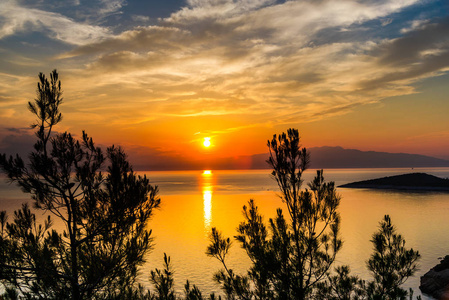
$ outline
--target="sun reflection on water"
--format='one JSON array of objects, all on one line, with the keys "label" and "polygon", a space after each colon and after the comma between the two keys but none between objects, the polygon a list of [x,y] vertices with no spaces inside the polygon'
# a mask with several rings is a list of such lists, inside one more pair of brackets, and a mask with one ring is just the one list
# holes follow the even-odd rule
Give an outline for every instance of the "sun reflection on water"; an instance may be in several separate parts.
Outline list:
[{"label": "sun reflection on water", "polygon": [[211,187],[204,187],[203,192],[203,196],[204,216],[204,222],[205,230],[209,230],[211,226],[212,216],[212,192]]},{"label": "sun reflection on water", "polygon": [[202,184],[203,202],[203,206],[204,226],[205,232],[209,232],[211,227],[212,217],[212,195],[213,191],[212,176],[213,176],[211,170],[205,170],[202,174]]}]

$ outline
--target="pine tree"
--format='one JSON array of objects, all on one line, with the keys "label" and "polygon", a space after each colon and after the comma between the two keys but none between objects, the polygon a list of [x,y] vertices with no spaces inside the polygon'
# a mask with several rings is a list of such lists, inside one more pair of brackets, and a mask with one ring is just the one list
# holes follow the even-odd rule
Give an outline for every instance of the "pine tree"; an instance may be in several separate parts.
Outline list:
[{"label": "pine tree", "polygon": [[396,228],[392,224],[389,215],[385,215],[380,224],[378,232],[374,233],[371,240],[374,250],[366,265],[372,274],[375,280],[368,284],[368,294],[372,295],[372,299],[406,299],[408,294],[406,290],[400,287],[405,281],[417,271],[418,266],[417,261],[420,257],[419,252],[405,247],[405,241],[403,237],[396,232]]},{"label": "pine tree", "polygon": [[[359,300],[398,300],[413,299],[413,290],[406,291],[401,286],[405,281],[417,271],[417,262],[420,257],[419,252],[405,247],[405,241],[403,237],[396,232],[396,228],[392,224],[389,215],[385,215],[383,219],[380,223],[379,230],[373,234],[371,241],[373,245],[373,252],[367,263],[368,270],[373,274],[373,280],[366,282],[357,276],[350,275],[350,271],[349,266],[340,266],[335,269],[335,275],[328,274],[327,281],[319,283],[315,296],[319,299],[342,300],[358,299]],[[422,299],[418,295],[417,300]]]},{"label": "pine tree", "polygon": [[69,132],[57,133],[54,127],[63,119],[59,107],[63,103],[61,85],[56,69],[50,75],[50,79],[40,72],[36,100],[29,103],[29,109],[38,119],[32,126],[36,131],[37,141],[27,163],[19,156],[7,158],[5,154],[0,156],[0,166],[11,181],[17,183],[25,193],[30,194],[35,208],[59,219],[65,226],[61,233],[51,228],[53,219],[49,216],[43,225],[36,224],[36,217],[27,204],[14,213],[13,221],[8,223],[6,212],[1,212],[0,261],[0,279],[9,294],[28,298],[65,299],[101,299],[110,297],[120,298],[123,293],[133,294],[132,287],[136,285],[137,268],[141,265],[152,244],[151,232],[148,228],[148,221],[160,203],[157,187],[150,185],[148,178],[135,175],[122,148],[111,146],[105,151],[95,145],[92,139],[84,131],[81,140],[75,139]]},{"label": "pine tree", "polygon": [[342,245],[339,235],[340,218],[337,210],[340,200],[333,182],[325,183],[322,170],[318,171],[315,177],[305,190],[302,189],[302,174],[308,168],[309,158],[306,149],[301,147],[298,131],[290,128],[286,134],[276,135],[267,143],[271,154],[268,162],[273,168],[272,175],[278,184],[281,192],[280,196],[287,207],[287,219],[279,208],[276,217],[269,220],[268,230],[253,200],[249,201],[248,207],[244,206],[245,221],[239,225],[236,238],[253,263],[245,276],[237,275],[227,267],[225,259],[231,240],[223,238],[214,228],[207,254],[220,260],[225,268],[215,276],[229,299],[305,299],[311,295],[316,284],[324,279]]}]

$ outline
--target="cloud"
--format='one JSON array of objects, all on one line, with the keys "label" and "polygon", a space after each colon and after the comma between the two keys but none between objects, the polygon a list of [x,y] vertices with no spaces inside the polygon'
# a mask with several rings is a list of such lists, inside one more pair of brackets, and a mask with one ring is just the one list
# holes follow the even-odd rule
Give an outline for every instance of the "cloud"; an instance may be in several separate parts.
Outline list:
[{"label": "cloud", "polygon": [[110,53],[123,51],[136,52],[165,51],[169,51],[175,48],[179,50],[190,35],[189,32],[183,31],[177,28],[171,27],[150,26],[146,27],[139,27],[133,30],[126,31],[116,36],[108,38],[103,41],[96,41],[79,47],[59,57],[63,58],[90,55],[101,55],[100,57],[106,56]]},{"label": "cloud", "polygon": [[388,85],[400,85],[409,84],[417,80],[427,76],[432,76],[441,74],[449,69],[449,38],[447,34],[449,31],[449,17],[434,23],[429,23],[413,31],[409,31],[405,36],[383,42],[376,47],[372,49],[372,53],[377,55],[377,65],[379,69],[385,69],[382,73],[372,79],[360,82],[360,86],[365,89],[372,89]]},{"label": "cloud", "polygon": [[[35,92],[36,80],[27,76],[23,76],[13,75],[5,73],[0,73],[0,115],[2,116],[3,120],[2,124],[8,124],[8,119],[15,117],[22,117],[22,112],[17,114],[17,111],[23,111],[23,108],[26,107],[27,102],[34,98]],[[26,111],[25,114],[29,114]]]},{"label": "cloud", "polygon": [[405,34],[412,31],[419,29],[424,25],[430,21],[426,19],[423,19],[425,20],[419,19],[417,20],[413,20],[410,25],[410,27],[406,27],[401,29],[400,32],[403,34]]},{"label": "cloud", "polygon": [[17,154],[21,156],[22,158],[26,159],[29,153],[33,148],[33,146],[36,141],[35,135],[31,134],[26,130],[22,129],[18,129],[8,128],[6,132],[8,132],[0,141],[0,153],[8,155],[12,155],[14,156]]},{"label": "cloud", "polygon": [[174,14],[164,22],[170,25],[189,28],[194,32],[207,32],[211,36],[225,32],[219,24],[235,30],[234,35],[251,36],[257,36],[261,38],[268,38],[270,42],[283,42],[287,41],[295,43],[307,43],[313,35],[321,29],[354,24],[383,17],[416,3],[418,0],[394,1],[366,1],[362,3],[350,0],[334,1],[330,0],[318,1],[289,1],[280,4],[270,5],[275,1],[233,1],[229,0],[219,1],[199,1],[189,1],[195,5],[187,7]]},{"label": "cloud", "polygon": [[[430,18],[411,20],[392,34],[376,34],[375,30],[368,30],[374,21],[381,30],[394,31],[397,14],[406,9],[423,4],[417,0],[356,1],[352,0],[331,1],[217,0],[189,0],[184,7],[152,26],[136,26],[122,32],[112,33],[112,29],[95,25],[82,24],[61,14],[48,12],[34,8],[33,13],[48,17],[43,24],[30,17],[18,19],[14,32],[30,23],[50,31],[50,35],[77,46],[55,58],[56,62],[67,63],[71,68],[66,81],[80,108],[72,108],[72,116],[81,116],[86,111],[98,116],[98,120],[105,121],[110,116],[110,124],[131,125],[166,117],[241,116],[249,124],[310,122],[330,116],[344,114],[359,106],[393,96],[414,93],[413,83],[417,80],[444,72],[447,67],[447,20]],[[105,9],[105,15],[119,14],[123,1],[111,2]],[[147,21],[148,17],[133,15],[136,22]],[[68,38],[71,25],[80,32]],[[331,39],[322,39],[323,34],[333,35]],[[50,28],[60,25],[57,32]],[[18,7],[25,12],[32,10]],[[90,29],[97,35],[89,35]]]},{"label": "cloud", "polygon": [[[45,33],[51,38],[73,45],[82,45],[103,39],[111,35],[109,29],[99,26],[86,24],[77,22],[61,14],[34,8],[28,8],[23,6],[19,6],[16,1],[10,0],[5,0],[0,3],[0,16],[3,24],[0,28],[0,39],[22,32],[27,32],[40,31]],[[109,11],[111,9],[105,9]]]},{"label": "cloud", "polygon": [[16,4],[18,6],[25,8],[57,13],[68,17],[80,23],[90,23],[88,24],[104,22],[106,18],[115,15],[120,14],[123,7],[127,5],[126,0],[66,0],[62,1],[58,0],[12,0],[5,0]]},{"label": "cloud", "polygon": [[141,22],[143,23],[148,22],[150,21],[150,17],[141,15],[132,15],[132,20],[137,22]]},{"label": "cloud", "polygon": [[196,161],[189,160],[176,153],[169,152],[156,148],[141,146],[137,146],[125,145],[123,147],[127,154],[130,162],[133,166],[135,170],[147,171],[166,170],[178,170],[201,169],[200,162]]},{"label": "cloud", "polygon": [[32,129],[28,127],[26,128],[17,128],[11,127],[13,128],[5,128],[6,131],[11,133],[20,134],[26,134],[28,135],[30,130]]},{"label": "cloud", "polygon": [[449,38],[448,34],[449,28],[449,17],[448,17],[438,22],[427,24],[412,31],[407,32],[405,36],[385,42],[380,48],[375,50],[380,52],[382,56],[380,62],[382,64],[397,65],[415,63],[426,58],[421,55],[422,52],[430,50],[443,50],[445,53],[449,48]]},{"label": "cloud", "polygon": [[223,54],[230,55],[259,46],[264,46],[280,55],[295,51],[299,48],[308,46],[316,33],[324,28],[342,27],[385,16],[410,5],[414,4],[416,0],[402,1],[400,5],[395,1],[372,2],[364,5],[354,1],[345,0],[341,1],[288,1],[284,3],[268,6],[275,1],[236,1],[197,0],[187,2],[191,5],[183,8],[162,21],[158,26],[138,27],[133,30],[127,31],[104,41],[90,44],[70,52],[69,55],[75,56],[79,55],[100,54],[104,51],[154,51],[160,49],[176,50],[183,51],[188,50],[194,53],[198,49],[214,49],[220,47],[227,52]]},{"label": "cloud", "polygon": [[135,170],[143,171],[174,170],[203,170],[206,168],[217,170],[238,169],[236,170],[255,168],[267,168],[266,161],[268,154],[262,154],[250,156],[225,157],[217,158],[210,162],[208,162],[202,159],[194,159],[184,157],[178,153],[174,153],[163,151],[161,149],[142,146],[123,146],[124,149],[128,155],[129,159]]},{"label": "cloud", "polygon": [[393,19],[391,18],[386,18],[388,19],[381,20],[381,24],[382,26],[386,26],[392,23],[393,21]]},{"label": "cloud", "polygon": [[124,0],[100,0],[99,3],[100,3],[100,7],[99,14],[104,16],[109,14],[118,12],[124,5],[127,2]]}]

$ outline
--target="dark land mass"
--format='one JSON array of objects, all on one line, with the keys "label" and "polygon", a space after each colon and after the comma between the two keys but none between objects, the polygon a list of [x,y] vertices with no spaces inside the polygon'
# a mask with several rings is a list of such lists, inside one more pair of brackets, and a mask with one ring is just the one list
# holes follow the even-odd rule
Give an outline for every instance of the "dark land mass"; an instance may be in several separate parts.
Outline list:
[{"label": "dark land mass", "polygon": [[311,167],[314,168],[404,168],[431,167],[449,167],[449,161],[447,160],[431,157],[423,155],[403,153],[392,153],[369,151],[363,151],[352,149],[346,149],[339,147],[317,147],[308,149],[311,154]]},{"label": "dark land mass", "polygon": [[[428,168],[433,167],[449,167],[449,160],[441,159],[424,155],[401,153],[393,153],[369,151],[363,151],[352,149],[345,149],[341,147],[329,147],[317,147],[307,148],[311,158],[310,168],[317,169],[342,168],[413,168],[424,167]],[[251,163],[250,168],[255,169],[264,169],[268,166],[266,162],[269,154],[258,154],[252,156],[249,160]]]},{"label": "dark land mass", "polygon": [[338,187],[349,188],[363,188],[386,189],[413,190],[442,191],[449,191],[449,179],[445,179],[424,173],[409,173],[411,174],[406,174],[386,177],[375,179],[355,182],[347,184],[341,185]]},{"label": "dark land mass", "polygon": [[[310,154],[311,161],[310,168],[315,169],[348,168],[418,168],[449,167],[449,160],[422,155],[403,153],[393,153],[370,151],[362,151],[354,149],[345,149],[341,147],[322,146],[324,147],[312,147],[307,149]],[[195,160],[187,160],[180,156],[175,156],[158,150],[154,148],[137,146],[132,147],[128,145],[125,149],[135,170],[145,171],[152,170],[197,170],[212,169],[216,170],[263,169],[271,169],[266,161],[269,157],[269,153],[264,153],[252,155],[209,159],[205,156]],[[35,135],[25,135],[17,136],[11,135],[0,141],[0,153],[4,153],[15,156],[17,152],[22,157],[28,157],[27,149],[33,148],[35,140]]]},{"label": "dark land mass", "polygon": [[[345,149],[341,147],[329,147],[318,147],[306,148],[310,155],[310,168],[315,169],[350,168],[418,168],[449,167],[449,160],[441,159],[433,157],[415,154],[378,152],[372,151],[363,151],[352,149]],[[219,170],[267,169],[271,168],[266,161],[269,157],[269,153],[264,153],[252,155],[232,157],[227,157],[210,159],[203,157],[197,160],[186,160],[181,157],[173,157],[148,148],[141,147],[139,148],[133,148],[128,151],[130,159],[135,169],[143,171],[152,170],[202,170],[206,169]]]},{"label": "dark land mass", "polygon": [[426,273],[420,278],[420,290],[424,293],[433,297],[436,299],[449,299],[449,254],[437,265],[430,270]]}]

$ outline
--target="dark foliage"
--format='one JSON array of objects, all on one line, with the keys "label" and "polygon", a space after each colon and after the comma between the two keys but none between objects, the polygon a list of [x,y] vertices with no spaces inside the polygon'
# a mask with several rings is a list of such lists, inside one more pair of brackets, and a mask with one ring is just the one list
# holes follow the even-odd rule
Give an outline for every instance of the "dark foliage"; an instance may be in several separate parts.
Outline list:
[{"label": "dark foliage", "polygon": [[20,156],[12,157],[0,156],[0,166],[11,181],[17,183],[25,193],[30,194],[36,209],[48,212],[64,223],[63,233],[51,229],[52,221],[50,217],[41,225],[37,225],[35,216],[26,204],[20,210],[15,212],[12,222],[7,222],[6,213],[2,212],[0,244],[0,279],[9,294],[14,289],[20,297],[32,299],[82,299],[103,298],[123,299],[140,293],[138,288],[134,289],[138,266],[144,262],[144,257],[151,247],[151,233],[147,226],[154,209],[159,206],[160,200],[157,195],[157,188],[150,185],[149,180],[134,173],[122,149],[112,146],[105,151],[95,146],[91,138],[84,132],[81,140],[77,140],[69,133],[54,133],[54,127],[63,119],[58,107],[62,102],[61,86],[56,70],[51,73],[50,80],[40,73],[36,100],[29,104],[29,109],[38,119],[32,126],[36,131],[37,141],[30,155],[28,166]]},{"label": "dark foliage", "polygon": [[[5,289],[1,299],[179,299],[174,290],[172,270],[169,257],[164,253],[164,268],[152,271],[149,278],[155,289],[153,294],[136,283],[137,271],[151,247],[151,231],[147,230],[152,211],[160,205],[157,188],[150,185],[149,180],[134,173],[122,149],[112,146],[105,151],[95,146],[91,138],[84,133],[81,140],[74,139],[70,133],[54,133],[54,127],[63,119],[58,107],[62,102],[61,86],[57,72],[53,70],[49,80],[40,73],[35,103],[29,103],[29,109],[38,119],[32,127],[36,129],[37,141],[27,163],[20,156],[12,157],[0,156],[0,166],[11,181],[17,183],[25,193],[30,194],[36,209],[49,213],[64,225],[63,233],[53,230],[50,215],[38,226],[36,216],[26,203],[15,213],[10,223],[5,211],[0,212],[0,281]],[[380,224],[380,229],[372,236],[374,251],[367,264],[375,279],[367,283],[350,274],[349,266],[337,267],[332,275],[330,270],[342,245],[339,235],[340,218],[337,211],[340,201],[333,182],[326,183],[321,169],[306,189],[302,188],[302,174],[307,169],[309,158],[306,149],[301,147],[298,131],[290,128],[286,134],[276,135],[267,143],[271,154],[268,162],[273,169],[272,175],[278,184],[281,198],[287,209],[286,218],[281,208],[267,226],[252,199],[243,209],[244,221],[239,225],[235,239],[246,252],[252,263],[246,275],[237,275],[225,263],[232,242],[213,227],[206,254],[219,260],[225,268],[214,275],[228,299],[378,299],[383,300],[412,298],[413,292],[408,293],[400,287],[417,269],[418,252],[405,247],[405,240],[397,233],[388,215]],[[186,281],[183,299],[206,299],[198,288]],[[207,299],[217,299],[213,293]]]},{"label": "dark foliage", "polygon": [[397,234],[394,226],[392,225],[390,217],[387,214],[380,223],[379,231],[373,234],[372,242],[374,250],[370,258],[367,263],[367,267],[373,276],[373,280],[368,282],[362,280],[356,276],[350,276],[349,266],[340,266],[335,269],[335,275],[328,275],[328,279],[324,282],[319,283],[316,293],[316,299],[348,300],[353,299],[384,300],[407,299],[413,299],[413,290],[406,290],[400,287],[406,280],[416,272],[417,268],[417,261],[420,256],[418,252],[412,249],[405,249],[405,241],[401,235]]},{"label": "dark foliage", "polygon": [[154,271],[151,271],[151,275],[150,279],[156,289],[156,295],[157,299],[166,300],[172,300],[176,299],[174,290],[173,285],[174,282],[173,277],[173,273],[171,269],[170,261],[170,257],[168,257],[164,252],[164,270],[155,269]]},{"label": "dark foliage", "polygon": [[171,266],[170,257],[164,253],[164,267],[162,270],[158,269],[153,270],[150,274],[150,280],[154,287],[154,292],[152,293],[148,292],[143,299],[176,300],[176,299],[193,300],[200,300],[211,299],[209,300],[221,299],[221,297],[216,297],[213,293],[207,298],[203,296],[201,291],[195,285],[191,286],[190,282],[187,280],[184,286],[184,297],[177,296],[174,289],[174,284],[173,271]]},{"label": "dark foliage", "polygon": [[228,298],[249,299],[304,299],[311,295],[316,284],[323,279],[331,266],[342,244],[339,235],[339,217],[337,210],[340,199],[336,192],[333,182],[325,183],[322,171],[318,171],[316,177],[309,185],[309,189],[302,190],[302,174],[307,168],[309,158],[305,148],[301,148],[299,135],[297,130],[289,129],[287,134],[275,135],[268,145],[270,152],[269,164],[273,167],[272,175],[277,182],[281,192],[281,197],[287,207],[288,219],[284,217],[282,210],[278,209],[276,218],[269,220],[269,230],[265,225],[257,207],[252,200],[243,209],[245,220],[238,228],[236,239],[245,250],[253,264],[245,276],[237,275],[225,265],[225,257],[230,245],[229,239],[224,239],[214,228],[211,237],[211,243],[208,249],[207,254],[220,260],[226,269],[216,274],[215,278],[221,285]]},{"label": "dark foliage", "polygon": [[387,214],[380,223],[380,227],[378,232],[374,233],[371,241],[374,247],[374,251],[367,263],[367,267],[373,275],[374,280],[368,284],[368,293],[375,299],[405,299],[408,292],[400,287],[405,281],[417,271],[417,261],[420,257],[420,254],[412,249],[405,249],[405,241],[401,235],[396,233],[396,228],[392,225],[390,217]]},{"label": "dark foliage", "polygon": [[366,298],[366,289],[365,282],[356,276],[351,276],[349,266],[340,266],[335,268],[335,275],[329,276],[327,280],[318,284],[315,296],[319,299],[339,300],[364,299]]},{"label": "dark foliage", "polygon": [[280,197],[286,205],[288,214],[286,219],[279,208],[274,219],[269,219],[268,228],[252,199],[243,209],[244,221],[238,226],[236,239],[246,252],[252,263],[246,275],[237,275],[226,265],[226,256],[232,243],[213,227],[206,254],[219,260],[225,268],[215,275],[215,279],[221,286],[228,299],[329,299],[333,300],[370,299],[405,299],[407,295],[412,299],[413,291],[407,292],[399,286],[416,271],[416,264],[419,254],[412,249],[406,250],[404,238],[397,234],[387,215],[380,224],[380,230],[373,235],[374,251],[367,265],[374,276],[374,280],[367,283],[356,276],[351,276],[349,266],[338,266],[332,276],[330,270],[342,245],[339,235],[340,218],[337,210],[340,200],[333,182],[325,183],[322,170],[317,172],[316,177],[309,183],[308,188],[302,189],[302,174],[307,168],[309,159],[306,149],[300,147],[298,130],[289,129],[287,134],[283,133],[269,141],[270,157],[268,162],[273,168],[272,176],[277,182],[281,192]]}]

